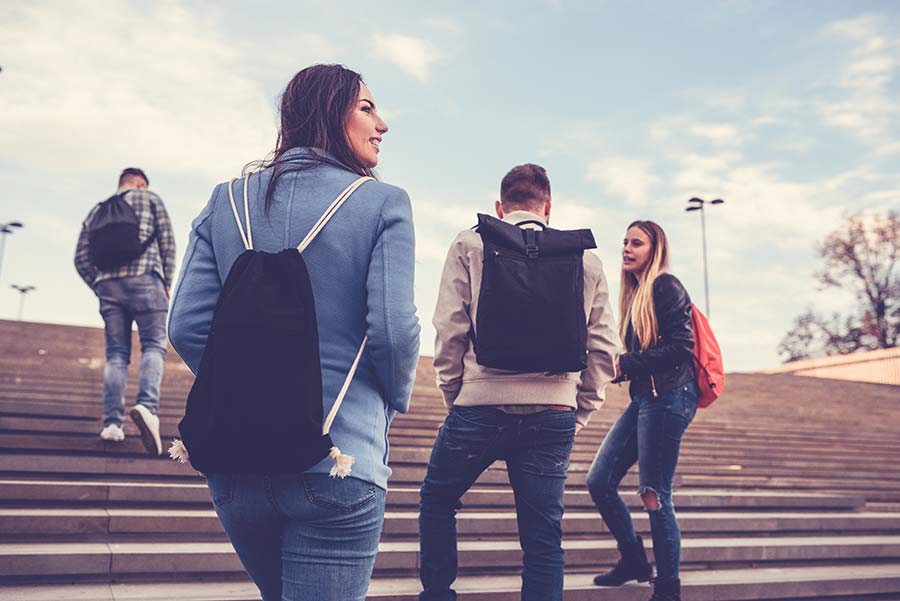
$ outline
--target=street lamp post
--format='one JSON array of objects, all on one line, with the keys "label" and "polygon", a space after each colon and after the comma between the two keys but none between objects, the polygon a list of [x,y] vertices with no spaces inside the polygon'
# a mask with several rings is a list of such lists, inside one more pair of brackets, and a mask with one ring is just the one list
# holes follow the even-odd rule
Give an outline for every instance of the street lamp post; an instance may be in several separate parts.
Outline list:
[{"label": "street lamp post", "polygon": [[700,211],[701,217],[702,240],[703,254],[704,278],[705,301],[706,315],[710,317],[709,287],[708,282],[707,247],[705,225],[705,212],[704,207],[707,202],[713,205],[725,203],[723,199],[716,199],[708,201],[695,197],[689,200],[690,205],[685,210],[689,212],[694,211]]},{"label": "street lamp post", "polygon": [[11,285],[12,288],[20,292],[20,303],[19,307],[18,320],[22,321],[25,297],[27,293],[31,291],[36,290],[36,286],[29,285],[25,286]]},{"label": "street lamp post", "polygon": [[2,266],[5,242],[6,236],[14,232],[14,228],[23,228],[23,223],[16,221],[5,223],[0,223],[0,271],[2,271]]}]

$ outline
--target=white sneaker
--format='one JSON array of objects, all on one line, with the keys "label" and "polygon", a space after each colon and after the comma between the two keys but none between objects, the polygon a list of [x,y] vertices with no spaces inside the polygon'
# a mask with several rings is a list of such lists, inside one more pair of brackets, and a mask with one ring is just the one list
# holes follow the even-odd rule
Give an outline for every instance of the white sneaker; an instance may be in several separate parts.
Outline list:
[{"label": "white sneaker", "polygon": [[100,438],[105,441],[120,442],[124,440],[125,434],[123,430],[119,425],[114,424],[110,424],[103,428],[100,434]]},{"label": "white sneaker", "polygon": [[130,412],[130,416],[139,429],[143,443],[149,454],[154,456],[158,456],[162,454],[162,444],[159,432],[159,418],[142,405],[136,405]]}]

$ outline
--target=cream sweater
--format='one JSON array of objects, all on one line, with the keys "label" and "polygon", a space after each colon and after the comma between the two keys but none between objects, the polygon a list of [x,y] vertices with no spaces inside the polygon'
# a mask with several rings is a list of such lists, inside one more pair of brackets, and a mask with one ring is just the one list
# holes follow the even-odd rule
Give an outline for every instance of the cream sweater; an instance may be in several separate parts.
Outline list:
[{"label": "cream sweater", "polygon": [[[588,333],[587,339],[588,367],[579,373],[554,373],[546,372],[522,373],[488,368],[477,363],[469,333],[473,328],[477,312],[483,262],[483,245],[479,234],[470,229],[459,233],[450,247],[444,266],[433,322],[436,332],[434,364],[438,386],[442,392],[446,406],[505,405],[564,405],[576,408],[576,420],[586,426],[592,412],[602,406],[604,386],[614,377],[614,360],[618,350],[618,339],[602,264],[599,258],[589,251],[584,253],[584,302]],[[526,211],[514,211],[505,216],[504,220],[513,223],[529,220],[544,221],[541,217]]]}]

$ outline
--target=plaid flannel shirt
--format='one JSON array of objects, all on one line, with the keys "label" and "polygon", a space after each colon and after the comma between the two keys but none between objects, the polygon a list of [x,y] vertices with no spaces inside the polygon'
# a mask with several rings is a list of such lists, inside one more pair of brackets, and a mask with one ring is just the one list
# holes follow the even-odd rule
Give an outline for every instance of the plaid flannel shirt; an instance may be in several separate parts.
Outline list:
[{"label": "plaid flannel shirt", "polygon": [[163,281],[167,290],[171,288],[175,266],[175,247],[174,236],[170,220],[161,198],[151,191],[144,189],[132,189],[125,192],[124,198],[133,208],[139,223],[139,238],[142,242],[148,240],[156,231],[156,239],[140,257],[114,270],[108,271],[99,270],[91,263],[89,250],[88,225],[96,212],[99,204],[92,209],[83,223],[75,254],[75,265],[79,274],[88,286],[92,288],[100,281],[141,275],[147,273],[156,273]]}]

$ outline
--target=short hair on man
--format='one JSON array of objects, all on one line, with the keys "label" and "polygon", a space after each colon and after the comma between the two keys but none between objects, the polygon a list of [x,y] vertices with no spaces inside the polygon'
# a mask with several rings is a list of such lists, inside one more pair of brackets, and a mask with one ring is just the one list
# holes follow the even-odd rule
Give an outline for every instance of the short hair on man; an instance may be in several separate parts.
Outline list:
[{"label": "short hair on man", "polygon": [[129,167],[124,169],[119,176],[119,186],[129,183],[138,178],[142,178],[149,187],[149,180],[145,173],[140,168]]},{"label": "short hair on man", "polygon": [[501,182],[500,200],[503,205],[508,208],[536,209],[542,206],[551,195],[549,179],[544,168],[535,164],[528,163],[514,167],[504,176]]}]

